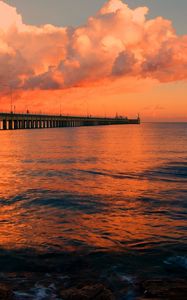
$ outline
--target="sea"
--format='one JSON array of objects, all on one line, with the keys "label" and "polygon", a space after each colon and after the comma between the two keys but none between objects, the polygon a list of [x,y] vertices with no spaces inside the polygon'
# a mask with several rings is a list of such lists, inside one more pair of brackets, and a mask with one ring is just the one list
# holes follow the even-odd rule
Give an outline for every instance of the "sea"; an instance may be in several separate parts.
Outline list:
[{"label": "sea", "polygon": [[140,278],[172,277],[187,276],[187,123],[143,123],[139,125],[124,125],[26,130],[8,131],[0,131],[0,277],[13,282],[16,299],[57,299],[55,292],[59,283],[68,286],[70,281],[98,280],[106,282],[114,290],[119,290],[122,282],[133,283]]}]

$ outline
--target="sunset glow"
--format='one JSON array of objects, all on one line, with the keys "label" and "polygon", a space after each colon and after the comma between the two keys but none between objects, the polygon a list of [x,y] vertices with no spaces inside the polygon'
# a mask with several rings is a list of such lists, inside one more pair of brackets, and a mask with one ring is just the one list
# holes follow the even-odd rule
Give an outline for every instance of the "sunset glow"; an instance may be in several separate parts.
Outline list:
[{"label": "sunset glow", "polygon": [[186,24],[187,0],[0,0],[0,192],[0,300],[120,300],[124,299],[133,300],[160,299],[171,300],[187,299],[187,96],[187,29]]},{"label": "sunset glow", "polygon": [[114,115],[118,113],[124,115],[134,116],[139,112],[144,120],[151,121],[157,121],[161,120],[186,121],[187,63],[187,35],[177,35],[171,21],[165,19],[160,16],[151,20],[147,17],[148,7],[138,7],[132,10],[122,0],[108,0],[95,15],[90,17],[85,24],[76,28],[70,27],[57,27],[48,24],[38,27],[24,24],[21,15],[13,7],[0,0],[0,102],[1,110],[10,111],[10,90],[13,90],[13,102],[16,111],[22,111],[29,110],[35,112],[59,113],[60,105],[64,114],[81,114]]}]

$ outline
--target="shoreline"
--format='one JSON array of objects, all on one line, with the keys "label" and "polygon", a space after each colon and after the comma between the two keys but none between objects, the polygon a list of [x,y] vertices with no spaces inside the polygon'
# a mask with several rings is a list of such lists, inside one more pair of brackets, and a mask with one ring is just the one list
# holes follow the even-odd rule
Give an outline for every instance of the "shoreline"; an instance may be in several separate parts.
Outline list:
[{"label": "shoreline", "polygon": [[146,278],[138,278],[134,279],[127,277],[116,277],[111,272],[110,277],[94,279],[96,274],[93,274],[93,278],[88,278],[86,273],[79,277],[72,277],[58,273],[26,273],[4,273],[0,275],[0,299],[7,300],[25,300],[30,299],[37,300],[120,300],[124,299],[131,300],[153,299],[158,300],[184,300],[187,295],[187,276],[179,277],[172,279],[168,277],[161,277],[145,279]]}]

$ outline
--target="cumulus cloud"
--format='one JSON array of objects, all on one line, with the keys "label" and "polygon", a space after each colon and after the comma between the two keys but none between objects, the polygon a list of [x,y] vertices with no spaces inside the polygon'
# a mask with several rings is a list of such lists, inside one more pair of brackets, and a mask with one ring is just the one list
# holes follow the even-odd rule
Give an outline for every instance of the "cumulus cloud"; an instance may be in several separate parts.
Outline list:
[{"label": "cumulus cloud", "polygon": [[171,22],[160,17],[150,20],[145,18],[148,11],[148,7],[139,7],[135,9],[130,9],[128,5],[119,0],[108,0],[95,16],[90,17],[85,25],[75,28],[63,28],[47,25],[41,27],[31,26],[24,24],[21,16],[17,13],[16,8],[10,6],[4,2],[0,0],[0,88],[2,92],[8,84],[18,89],[27,90],[52,90],[65,89],[78,86],[85,86],[100,83],[104,80],[118,80],[118,78],[126,80],[129,77],[156,79],[161,82],[169,82],[187,79],[187,36],[177,36],[172,26]]},{"label": "cumulus cloud", "polygon": [[18,14],[16,10],[16,8],[10,6],[5,3],[6,2],[1,1],[0,6],[0,29],[6,32],[12,27],[16,27],[19,30],[24,27],[24,24],[23,24],[21,15]]}]

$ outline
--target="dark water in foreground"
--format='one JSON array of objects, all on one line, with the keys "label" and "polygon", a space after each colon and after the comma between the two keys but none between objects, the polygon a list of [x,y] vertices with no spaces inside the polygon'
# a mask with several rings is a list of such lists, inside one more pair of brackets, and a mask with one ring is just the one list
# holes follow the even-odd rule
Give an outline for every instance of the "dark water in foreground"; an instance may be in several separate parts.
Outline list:
[{"label": "dark water in foreground", "polygon": [[62,274],[94,274],[103,277],[112,272],[131,279],[138,276],[153,276],[162,275],[177,276],[187,270],[187,260],[186,256],[187,242],[187,124],[160,124],[113,126],[54,129],[6,132],[0,131],[0,264],[2,272],[58,272]]}]

